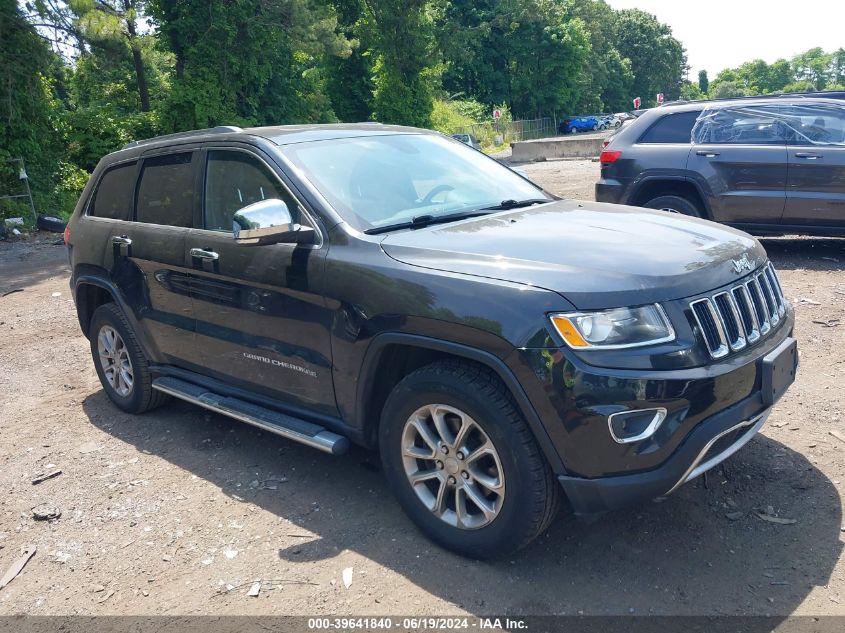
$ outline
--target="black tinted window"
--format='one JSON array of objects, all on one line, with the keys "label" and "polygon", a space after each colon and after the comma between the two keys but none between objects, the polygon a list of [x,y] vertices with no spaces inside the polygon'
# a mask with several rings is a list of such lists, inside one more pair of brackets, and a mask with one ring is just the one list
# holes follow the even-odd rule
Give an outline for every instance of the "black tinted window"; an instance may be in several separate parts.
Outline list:
[{"label": "black tinted window", "polygon": [[702,113],[699,111],[687,112],[671,113],[661,118],[650,127],[639,141],[641,143],[690,143],[691,137],[691,132],[697,118]]},{"label": "black tinted window", "polygon": [[149,158],[144,161],[140,178],[136,206],[136,219],[140,222],[183,227],[192,227],[194,201],[192,161],[192,153],[179,153]]},{"label": "black tinted window", "polygon": [[132,195],[134,188],[134,179],[136,171],[136,163],[134,162],[114,167],[106,171],[100,180],[95,193],[93,202],[89,211],[90,215],[98,217],[125,220],[129,218]]},{"label": "black tinted window", "polygon": [[208,156],[205,190],[204,220],[206,229],[231,232],[234,213],[245,206],[266,199],[279,199],[285,201],[295,218],[297,205],[289,198],[277,179],[260,160],[243,152],[233,151],[209,151]]}]

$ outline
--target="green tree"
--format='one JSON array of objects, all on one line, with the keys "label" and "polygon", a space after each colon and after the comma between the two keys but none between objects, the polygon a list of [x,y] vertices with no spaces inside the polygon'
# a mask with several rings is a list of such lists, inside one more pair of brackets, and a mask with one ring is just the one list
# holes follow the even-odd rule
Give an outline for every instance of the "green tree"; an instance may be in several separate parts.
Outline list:
[{"label": "green tree", "polygon": [[697,100],[705,98],[706,95],[703,94],[697,84],[690,81],[684,81],[681,86],[680,93],[680,98],[686,100]]},{"label": "green tree", "polygon": [[709,96],[714,99],[731,98],[733,97],[748,96],[749,92],[743,83],[733,80],[720,80],[714,82],[711,86],[711,90]]},{"label": "green tree", "polygon": [[792,60],[792,64],[795,78],[798,82],[804,81],[811,82],[815,90],[824,90],[829,80],[832,56],[826,53],[819,47],[815,47],[805,52],[795,56]]},{"label": "green tree", "polygon": [[79,30],[89,42],[119,42],[128,47],[131,54],[141,111],[146,112],[150,111],[150,98],[141,43],[137,23],[145,4],[144,0],[75,0],[70,6],[78,18],[76,23]]},{"label": "green tree", "polygon": [[325,63],[326,71],[326,89],[335,115],[342,121],[365,121],[369,119],[373,109],[373,72],[371,52],[366,42],[361,40],[361,36],[366,34],[364,8],[364,0],[334,0],[333,5],[338,17],[339,28],[345,37],[349,39],[351,47],[349,56],[328,55]]},{"label": "green tree", "polygon": [[700,92],[705,95],[709,92],[709,80],[707,70],[701,69],[698,74],[698,87]]},{"label": "green tree", "polygon": [[680,93],[681,82],[686,69],[686,56],[681,43],[673,37],[670,27],[658,21],[655,16],[636,9],[629,9],[618,12],[618,37],[617,48],[621,54],[631,60],[631,67],[634,77],[632,88],[635,96],[640,96],[645,103],[654,103],[656,94],[662,92],[667,100],[676,99]]},{"label": "green tree", "polygon": [[[446,3],[438,20],[437,37],[444,57],[443,87],[451,94],[464,93],[486,104],[507,103],[518,116],[550,115],[554,112],[570,112],[581,107],[599,108],[601,103],[598,88],[594,90],[592,85],[594,78],[588,62],[591,48],[590,37],[584,20],[574,15],[571,3],[566,0],[479,0],[454,0]],[[595,78],[597,84],[602,81],[597,70]]]},{"label": "green tree", "polygon": [[374,74],[373,117],[378,121],[423,127],[430,127],[433,101],[432,79],[434,75],[432,60],[434,45],[432,26],[426,0],[364,0],[366,11],[365,37],[371,45],[374,58],[373,70]]},{"label": "green tree", "polygon": [[[19,163],[14,163],[9,160],[22,158],[25,162],[37,209],[43,212],[55,212],[50,195],[56,184],[56,175],[60,161],[61,139],[56,115],[57,105],[52,90],[51,76],[58,62],[47,43],[37,33],[21,12],[15,0],[0,0],[0,122],[0,185],[5,193],[12,187],[20,186],[18,178]],[[29,210],[4,200],[0,205],[0,216],[29,214]]]},{"label": "green tree", "polygon": [[337,20],[330,6],[312,4],[306,0],[207,0],[150,0],[149,11],[160,31],[161,43],[174,54],[174,75],[171,92],[161,114],[162,126],[169,130],[193,129],[224,124],[262,124],[332,120],[333,114],[323,88],[322,63],[326,55],[349,55],[349,42],[336,30]]}]

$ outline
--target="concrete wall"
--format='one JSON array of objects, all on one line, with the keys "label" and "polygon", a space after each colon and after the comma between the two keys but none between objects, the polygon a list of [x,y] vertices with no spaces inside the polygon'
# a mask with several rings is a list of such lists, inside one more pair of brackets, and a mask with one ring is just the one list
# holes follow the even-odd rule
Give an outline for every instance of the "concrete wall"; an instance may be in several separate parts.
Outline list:
[{"label": "concrete wall", "polygon": [[597,158],[601,152],[603,137],[590,137],[569,136],[561,138],[543,139],[511,143],[512,155],[510,160],[514,162],[530,162],[555,158]]}]

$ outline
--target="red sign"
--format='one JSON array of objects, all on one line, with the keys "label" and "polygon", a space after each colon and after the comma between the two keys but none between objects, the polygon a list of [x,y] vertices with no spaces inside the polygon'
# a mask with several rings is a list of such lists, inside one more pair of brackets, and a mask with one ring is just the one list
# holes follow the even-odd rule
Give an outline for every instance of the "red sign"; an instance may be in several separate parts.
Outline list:
[{"label": "red sign", "polygon": [[634,110],[635,109],[639,109],[641,106],[641,97],[637,97],[633,99]]},{"label": "red sign", "polygon": [[664,102],[664,94],[662,93],[658,93],[656,96],[656,98],[658,105],[662,105]]},{"label": "red sign", "polygon": [[502,114],[501,110],[497,109],[496,108],[493,112],[493,118],[497,120],[501,118],[502,116]]}]

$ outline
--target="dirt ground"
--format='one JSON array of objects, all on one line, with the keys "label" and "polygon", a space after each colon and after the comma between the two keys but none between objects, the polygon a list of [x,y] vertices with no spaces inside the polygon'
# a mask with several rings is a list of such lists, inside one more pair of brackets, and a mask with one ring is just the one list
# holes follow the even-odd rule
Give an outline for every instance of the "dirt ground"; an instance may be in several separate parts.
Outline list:
[{"label": "dirt ground", "polygon": [[[373,455],[357,449],[335,458],[177,401],[143,417],[126,416],[110,404],[101,389],[69,295],[66,252],[53,234],[0,246],[0,576],[26,545],[38,550],[17,578],[0,591],[0,614],[492,614],[845,614],[845,566],[842,559],[842,503],[845,473],[844,397],[845,351],[845,295],[845,240],[792,238],[764,239],[789,298],[795,301],[802,364],[797,382],[776,408],[759,437],[717,469],[666,499],[614,514],[588,527],[561,515],[546,534],[516,557],[494,562],[472,562],[444,552],[421,536],[391,498]],[[531,176],[557,194],[589,198],[599,167],[591,161],[553,161],[526,166]],[[54,521],[34,521],[33,510],[62,512]],[[34,486],[33,477],[59,469],[62,474]],[[756,511],[796,522],[774,523],[760,519]],[[341,571],[353,568],[352,585],[345,589]],[[262,584],[257,598],[246,595],[256,580]]]}]

